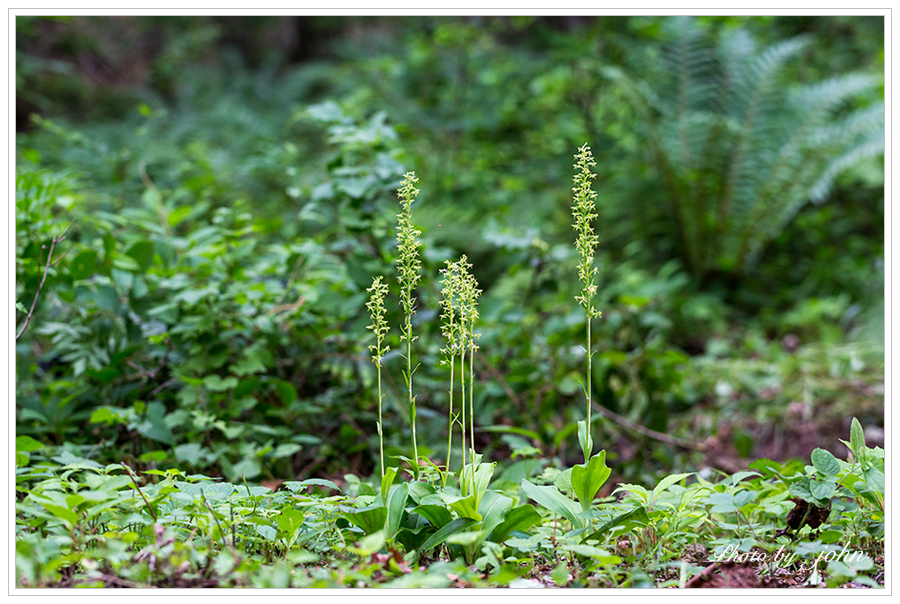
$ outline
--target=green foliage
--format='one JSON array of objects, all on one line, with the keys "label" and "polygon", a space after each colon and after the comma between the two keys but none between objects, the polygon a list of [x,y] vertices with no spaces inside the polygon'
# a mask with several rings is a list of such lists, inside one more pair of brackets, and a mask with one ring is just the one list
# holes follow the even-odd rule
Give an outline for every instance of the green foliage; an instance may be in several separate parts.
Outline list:
[{"label": "green foliage", "polygon": [[[16,325],[31,317],[16,346],[16,581],[27,586],[292,587],[682,586],[702,569],[696,550],[772,553],[784,545],[814,568],[789,567],[810,584],[876,583],[883,569],[884,457],[853,421],[846,462],[823,438],[829,421],[857,414],[869,429],[880,424],[884,373],[878,318],[883,286],[883,169],[878,163],[880,81],[864,75],[833,76],[852,66],[878,70],[877,39],[856,40],[871,24],[823,19],[726,18],[674,19],[360,19],[348,34],[346,19],[283,21],[319,41],[317,60],[293,64],[270,43],[274,20],[258,19],[239,33],[227,19],[123,19],[118,30],[135,33],[134,52],[118,53],[103,18],[17,19]],[[715,449],[733,442],[739,457],[760,457],[767,437],[760,427],[791,425],[801,406],[823,430],[810,464],[757,460],[752,471],[719,476],[706,465],[740,461]],[[604,152],[584,160],[574,192],[584,218],[573,250],[566,154],[586,139]],[[452,402],[456,356],[460,356],[461,410],[440,421],[446,377],[437,360],[449,361]],[[412,224],[413,187],[406,164],[428,181],[428,203]],[[407,252],[392,243],[397,188],[406,218]],[[393,323],[407,342],[405,373],[385,340]],[[462,466],[451,472],[453,424],[463,426]],[[391,263],[398,267],[401,305],[385,304]],[[804,504],[832,509],[819,528],[802,522]],[[846,547],[866,552],[862,560],[817,559]],[[658,212],[660,198],[681,206],[681,214]],[[592,458],[591,427],[607,446]],[[577,431],[585,463],[567,446]],[[603,488],[611,478],[620,483],[616,501]],[[805,30],[827,35],[784,42]],[[403,435],[409,422],[413,437],[413,458]],[[684,218],[679,256],[676,214]],[[593,307],[604,308],[603,320],[591,323]],[[783,532],[791,513],[801,528]],[[828,204],[805,204],[828,191]],[[759,577],[781,577],[770,564]],[[588,421],[577,409],[584,391]],[[110,68],[99,80],[90,65]],[[579,265],[581,293],[570,275]],[[135,80],[120,79],[127,62]],[[148,50],[146,34],[162,42]]]},{"label": "green foliage", "polygon": [[[847,463],[820,449],[812,453],[812,467],[760,459],[749,470],[711,480],[685,472],[664,477],[652,490],[633,484],[619,485],[627,498],[601,501],[588,513],[553,487],[522,481],[522,492],[507,493],[490,484],[494,466],[480,463],[476,491],[465,498],[451,486],[439,488],[425,482],[394,483],[395,472],[389,470],[378,492],[356,479],[358,495],[325,480],[291,481],[278,490],[219,481],[173,469],[135,472],[123,464],[102,465],[64,449],[46,447],[23,437],[16,447],[34,455],[16,470],[17,582],[19,586],[271,586],[324,587],[429,584],[431,574],[458,568],[460,580],[475,581],[463,568],[474,565],[495,585],[518,580],[543,580],[537,564],[523,564],[524,560],[558,560],[551,576],[556,584],[566,583],[559,566],[576,573],[575,584],[626,586],[642,575],[659,586],[672,585],[668,565],[700,547],[713,559],[756,552],[762,581],[780,567],[811,582],[839,586],[851,580],[872,586],[883,546],[883,509],[872,512],[865,503],[884,500],[884,484],[866,483],[861,473],[883,467],[883,450],[866,448],[855,419],[850,432],[855,462]],[[832,511],[819,527],[800,526],[792,536],[783,533],[798,485],[819,483],[826,477],[838,485],[824,502]],[[705,567],[688,564],[681,575],[681,585]],[[542,506],[516,505],[521,494]],[[851,557],[835,556],[841,549],[857,553]],[[381,552],[405,552],[405,559]],[[561,515],[574,531],[553,518]],[[548,518],[537,512],[543,507],[552,513]],[[393,583],[407,574],[405,583]]]},{"label": "green foliage", "polygon": [[880,77],[858,72],[835,76],[814,84],[787,86],[784,76],[786,65],[812,42],[803,35],[762,47],[746,30],[737,29],[719,35],[714,41],[693,18],[679,17],[666,21],[667,45],[647,81],[639,80],[614,67],[604,70],[607,77],[625,87],[645,122],[648,147],[671,209],[672,223],[684,263],[696,274],[741,273],[753,265],[767,246],[807,202],[823,202],[840,173],[883,152],[883,102],[868,102],[854,108],[851,103],[879,86]]}]

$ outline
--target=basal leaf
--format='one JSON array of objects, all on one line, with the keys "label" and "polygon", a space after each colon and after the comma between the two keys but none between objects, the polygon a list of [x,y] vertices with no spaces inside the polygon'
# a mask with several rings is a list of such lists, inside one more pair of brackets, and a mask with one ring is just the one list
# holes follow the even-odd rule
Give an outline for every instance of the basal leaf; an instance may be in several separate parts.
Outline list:
[{"label": "basal leaf", "polygon": [[606,454],[605,450],[590,458],[587,464],[576,465],[572,468],[571,479],[573,490],[581,505],[583,511],[590,509],[594,498],[599,490],[610,476],[611,470],[606,464]]},{"label": "basal leaf", "polygon": [[387,501],[387,530],[386,537],[391,540],[399,528],[404,511],[408,495],[408,487],[405,483],[391,488]]},{"label": "basal leaf", "polygon": [[439,530],[425,541],[419,549],[414,553],[414,557],[418,559],[418,554],[429,550],[444,542],[450,536],[466,529],[477,523],[477,521],[471,518],[458,518],[453,520]]},{"label": "basal leaf", "polygon": [[566,518],[572,523],[575,528],[583,528],[584,522],[578,515],[581,511],[576,503],[563,495],[554,486],[537,486],[527,480],[523,480],[521,486],[526,495],[531,499],[551,511]]},{"label": "basal leaf", "polygon": [[540,522],[541,517],[531,504],[526,504],[512,509],[505,515],[502,523],[495,527],[489,538],[492,541],[496,543],[503,543],[513,531],[525,531]]},{"label": "basal leaf", "polygon": [[363,530],[367,535],[382,530],[385,526],[388,514],[387,506],[371,506],[366,508],[343,512],[344,517],[350,522]]},{"label": "basal leaf", "polygon": [[387,502],[389,490],[397,473],[397,467],[389,467],[385,469],[385,473],[382,478],[380,490],[382,502]]}]

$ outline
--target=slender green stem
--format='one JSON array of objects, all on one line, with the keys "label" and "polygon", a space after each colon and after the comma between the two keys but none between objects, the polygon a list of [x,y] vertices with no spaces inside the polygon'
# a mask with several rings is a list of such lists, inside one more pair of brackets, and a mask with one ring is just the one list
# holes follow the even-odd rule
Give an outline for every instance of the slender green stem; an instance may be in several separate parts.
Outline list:
[{"label": "slender green stem", "polygon": [[377,369],[378,391],[378,423],[379,445],[380,457],[381,477],[384,478],[385,473],[384,458],[383,435],[382,403],[381,374],[381,366],[378,362]]},{"label": "slender green stem", "polygon": [[[587,413],[586,416],[587,423],[586,427],[588,440],[590,440],[591,423],[591,392],[592,388],[591,384],[592,372],[591,333],[591,319],[589,314],[586,321],[587,326],[586,345],[587,367],[586,378]],[[589,459],[585,459],[586,464]],[[587,452],[591,453],[592,451]]]},{"label": "slender green stem", "polygon": [[470,432],[471,454],[471,460],[474,469],[475,457],[474,422],[474,408],[473,403],[474,397],[473,393],[474,381],[474,348],[469,355],[470,362],[469,379],[469,410]]},{"label": "slender green stem", "polygon": [[474,426],[474,411],[473,402],[474,398],[473,394],[474,378],[474,347],[470,354],[469,389],[469,406],[470,412],[469,414],[470,428],[471,460],[472,478],[472,487],[474,493],[475,483],[475,449]]},{"label": "slender green stem", "polygon": [[453,420],[453,406],[454,372],[455,356],[451,356],[450,361],[450,378],[449,401],[448,439],[448,445],[447,460],[444,477],[444,485],[446,488],[446,479],[450,472],[451,464],[452,442]]},{"label": "slender green stem", "polygon": [[460,480],[460,484],[464,497],[466,494],[465,490],[466,462],[466,413],[465,390],[465,348],[461,349],[461,369],[460,373],[461,387],[461,403],[462,413],[461,417],[462,435],[462,459],[463,467],[462,474],[463,480]]},{"label": "slender green stem", "polygon": [[415,420],[416,412],[415,400],[413,396],[413,386],[411,356],[411,345],[412,341],[411,332],[411,317],[407,315],[406,323],[407,343],[407,370],[408,392],[408,398],[411,433],[413,452],[413,457],[416,467],[419,460],[417,451],[416,430],[416,424]]}]

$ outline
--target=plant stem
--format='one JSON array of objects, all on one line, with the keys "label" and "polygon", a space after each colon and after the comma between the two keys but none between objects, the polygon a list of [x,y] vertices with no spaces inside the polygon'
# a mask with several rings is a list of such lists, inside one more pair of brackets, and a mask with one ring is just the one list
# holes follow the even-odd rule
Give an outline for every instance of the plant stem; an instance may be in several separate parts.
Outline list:
[{"label": "plant stem", "polygon": [[[589,314],[586,323],[586,328],[587,332],[586,339],[586,352],[587,360],[586,383],[587,407],[587,412],[586,419],[587,423],[586,428],[588,437],[590,437],[591,423],[591,379],[592,373],[591,368],[592,364],[591,343],[591,319]],[[585,463],[587,463],[588,459],[585,459]]]},{"label": "plant stem", "polygon": [[453,417],[453,387],[455,356],[451,356],[450,361],[450,378],[449,401],[448,439],[448,444],[447,461],[445,471],[444,485],[446,488],[446,478],[450,472],[451,463],[452,441]]},{"label": "plant stem", "polygon": [[471,462],[473,470],[473,489],[474,487],[475,450],[474,431],[474,408],[473,404],[474,370],[474,347],[470,354],[469,388],[469,408],[470,412],[469,416],[470,426]]},{"label": "plant stem", "polygon": [[415,422],[416,410],[413,394],[411,358],[411,345],[412,341],[411,322],[411,316],[408,314],[406,318],[407,364],[408,398],[410,421],[413,450],[413,457],[416,468],[418,466],[418,460],[416,436],[416,426]]},{"label": "plant stem", "polygon": [[462,461],[463,465],[462,476],[462,480],[460,480],[460,486],[464,496],[466,495],[465,490],[466,464],[466,414],[465,391],[465,348],[463,347],[461,351],[461,369],[460,373],[461,387],[461,403],[462,413],[461,417],[462,435]]},{"label": "plant stem", "polygon": [[380,457],[381,477],[384,478],[385,473],[384,458],[383,435],[382,404],[381,370],[380,361],[377,365],[378,395],[378,423],[379,445]]}]

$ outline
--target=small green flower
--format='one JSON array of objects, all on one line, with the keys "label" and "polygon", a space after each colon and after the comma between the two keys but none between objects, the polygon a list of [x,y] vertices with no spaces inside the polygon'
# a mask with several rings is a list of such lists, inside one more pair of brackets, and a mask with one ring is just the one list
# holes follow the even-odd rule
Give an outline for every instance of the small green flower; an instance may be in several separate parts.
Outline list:
[{"label": "small green flower", "polygon": [[368,347],[374,353],[373,360],[377,368],[378,396],[378,422],[377,426],[379,437],[381,474],[383,478],[385,470],[384,461],[382,407],[381,367],[384,356],[390,348],[384,344],[384,340],[390,328],[385,322],[385,312],[384,299],[388,291],[388,286],[383,281],[381,276],[377,276],[373,280],[372,286],[366,290],[371,294],[367,306],[373,323],[367,327],[374,332],[376,340],[375,344]]},{"label": "small green flower", "polygon": [[407,383],[409,416],[413,454],[413,465],[416,478],[419,477],[417,444],[416,439],[416,406],[412,383],[413,369],[411,355],[411,344],[417,338],[413,336],[411,318],[415,311],[416,299],[412,296],[420,277],[421,264],[418,249],[420,243],[417,238],[422,233],[412,225],[411,207],[419,191],[414,186],[418,181],[413,171],[404,175],[404,182],[398,192],[402,211],[398,216],[397,238],[399,254],[397,261],[397,269],[401,303],[405,314],[405,321],[401,329],[401,341],[406,341],[406,351],[407,367],[405,377]]},{"label": "small green flower", "polygon": [[594,280],[597,270],[594,266],[594,251],[599,239],[594,233],[592,223],[597,217],[595,210],[596,193],[591,188],[592,182],[596,175],[589,170],[595,165],[589,145],[585,144],[580,149],[576,157],[574,184],[573,190],[574,194],[573,216],[575,221],[574,228],[577,234],[576,245],[580,258],[578,265],[579,277],[583,286],[581,294],[575,298],[586,310],[589,318],[601,317],[601,313],[592,306],[592,299],[598,290]]},{"label": "small green flower", "polygon": [[574,220],[574,229],[577,233],[576,246],[580,256],[580,260],[577,266],[582,287],[581,295],[574,297],[586,311],[586,379],[584,387],[587,404],[586,421],[579,422],[579,438],[586,464],[592,451],[593,443],[590,435],[591,417],[591,319],[601,317],[601,312],[594,307],[592,301],[597,292],[597,286],[594,279],[598,271],[594,265],[594,251],[599,239],[594,233],[592,223],[597,217],[595,210],[596,193],[591,189],[592,181],[597,176],[590,171],[595,165],[589,145],[585,144],[579,150],[575,157],[574,204],[572,208]]},{"label": "small green flower", "polygon": [[391,348],[384,344],[386,336],[390,329],[385,320],[386,309],[383,303],[388,291],[388,285],[384,283],[381,276],[377,276],[373,281],[372,286],[366,290],[371,295],[366,305],[369,311],[373,323],[366,328],[372,330],[376,339],[376,344],[369,346],[370,351],[374,352],[373,361],[377,364],[381,364],[384,356]]},{"label": "small green flower", "polygon": [[[414,172],[404,174],[404,182],[398,193],[402,210],[398,215],[397,238],[399,254],[397,261],[398,280],[400,287],[400,293],[401,303],[407,316],[415,313],[415,306],[416,300],[413,295],[416,286],[420,279],[421,263],[418,250],[420,242],[417,238],[421,235],[421,231],[417,230],[412,224],[411,207],[420,191],[414,186],[418,181]],[[412,337],[411,330],[404,329],[401,339],[407,339]]]}]

